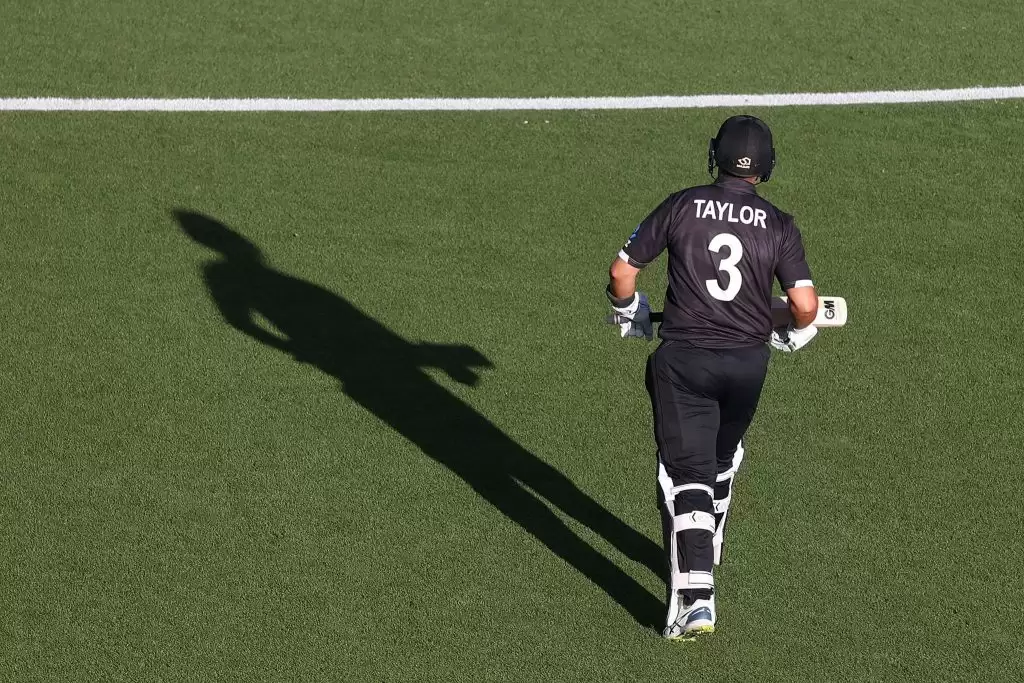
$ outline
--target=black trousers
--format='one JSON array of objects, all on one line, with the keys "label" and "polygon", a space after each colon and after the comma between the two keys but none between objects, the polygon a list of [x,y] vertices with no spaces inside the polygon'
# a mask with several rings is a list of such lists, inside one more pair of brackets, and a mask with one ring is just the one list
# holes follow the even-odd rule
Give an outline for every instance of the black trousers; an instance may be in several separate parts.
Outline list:
[{"label": "black trousers", "polygon": [[[714,492],[717,474],[730,469],[734,454],[756,411],[766,374],[770,350],[767,345],[737,349],[701,349],[684,342],[665,340],[648,359],[646,383],[652,402],[655,435],[661,465],[675,487],[696,483]],[[678,571],[712,572],[713,564],[712,533],[691,529],[678,534]],[[672,501],[666,501],[664,486],[659,486],[659,503],[662,513],[666,553],[672,531],[672,517],[695,512],[714,513],[713,498],[706,491],[692,489],[679,492]],[[672,569],[672,558],[667,557],[670,573]]]}]

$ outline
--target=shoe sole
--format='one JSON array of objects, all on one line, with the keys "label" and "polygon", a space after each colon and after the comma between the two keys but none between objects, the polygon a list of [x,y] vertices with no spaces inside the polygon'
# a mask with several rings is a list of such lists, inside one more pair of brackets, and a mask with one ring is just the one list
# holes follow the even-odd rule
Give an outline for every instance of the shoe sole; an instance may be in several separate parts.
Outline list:
[{"label": "shoe sole", "polygon": [[666,637],[666,640],[677,642],[695,642],[699,637],[709,635],[715,632],[715,625],[705,625],[693,628],[680,635]]}]

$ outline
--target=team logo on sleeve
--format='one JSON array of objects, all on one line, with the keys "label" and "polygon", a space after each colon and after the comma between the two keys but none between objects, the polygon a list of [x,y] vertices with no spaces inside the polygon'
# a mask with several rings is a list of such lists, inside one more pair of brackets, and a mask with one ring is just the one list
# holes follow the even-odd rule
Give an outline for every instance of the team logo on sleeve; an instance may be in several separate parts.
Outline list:
[{"label": "team logo on sleeve", "polygon": [[628,248],[632,242],[637,236],[639,232],[641,226],[639,224],[627,240],[623,248]]}]

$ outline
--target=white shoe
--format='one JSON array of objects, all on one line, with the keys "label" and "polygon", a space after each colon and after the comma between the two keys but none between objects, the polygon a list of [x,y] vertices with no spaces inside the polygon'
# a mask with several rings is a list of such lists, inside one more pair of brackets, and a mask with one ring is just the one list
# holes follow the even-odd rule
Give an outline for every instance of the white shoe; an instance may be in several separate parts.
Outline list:
[{"label": "white shoe", "polygon": [[716,614],[714,596],[707,600],[697,600],[688,605],[682,605],[678,615],[663,631],[663,637],[670,640],[694,640],[697,636],[714,632],[715,628]]}]

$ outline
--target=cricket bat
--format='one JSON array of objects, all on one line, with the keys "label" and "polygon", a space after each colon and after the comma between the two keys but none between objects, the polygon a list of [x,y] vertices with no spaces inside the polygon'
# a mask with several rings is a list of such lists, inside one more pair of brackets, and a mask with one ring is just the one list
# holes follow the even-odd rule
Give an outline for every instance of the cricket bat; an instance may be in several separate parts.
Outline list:
[{"label": "cricket bat", "polygon": [[[841,327],[847,323],[847,304],[844,298],[831,296],[819,296],[817,314],[813,324],[818,327]],[[773,322],[773,327],[784,327],[792,321],[788,300],[785,296],[772,297],[771,305]],[[650,316],[652,323],[662,323],[662,312],[652,312]],[[616,319],[620,317],[614,314],[607,319],[610,324],[617,324],[627,321]]]}]

